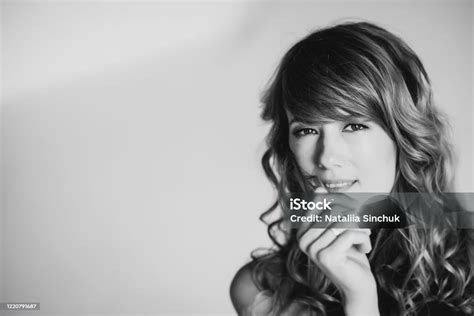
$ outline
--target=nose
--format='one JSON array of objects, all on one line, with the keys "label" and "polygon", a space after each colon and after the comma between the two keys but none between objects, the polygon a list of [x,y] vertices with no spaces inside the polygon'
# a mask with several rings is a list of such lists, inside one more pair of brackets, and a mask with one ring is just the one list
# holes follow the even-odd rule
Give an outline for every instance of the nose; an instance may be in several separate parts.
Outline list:
[{"label": "nose", "polygon": [[318,140],[316,148],[315,161],[318,168],[325,170],[329,170],[334,168],[338,168],[342,167],[346,165],[348,160],[348,152],[347,145],[344,140],[341,134],[338,130],[323,129]]}]

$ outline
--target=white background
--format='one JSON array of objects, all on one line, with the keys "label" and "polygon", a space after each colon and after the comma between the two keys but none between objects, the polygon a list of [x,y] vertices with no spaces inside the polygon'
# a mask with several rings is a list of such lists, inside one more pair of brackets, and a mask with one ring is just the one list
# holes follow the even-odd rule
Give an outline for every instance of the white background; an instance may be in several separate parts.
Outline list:
[{"label": "white background", "polygon": [[270,2],[111,2],[3,1],[1,8],[2,64],[1,141],[0,302],[41,302],[41,310],[34,315],[69,314],[97,315],[102,314],[234,314],[227,290],[236,269],[248,261],[251,249],[270,245],[265,226],[257,218],[273,202],[274,194],[260,167],[267,127],[259,118],[259,97],[283,53],[294,43],[315,28],[351,18],[375,22],[401,36],[420,56],[432,78],[438,103],[450,115],[459,160],[456,185],[457,191],[474,192],[472,160],[473,86],[472,67],[473,7],[471,1],[416,2]]}]

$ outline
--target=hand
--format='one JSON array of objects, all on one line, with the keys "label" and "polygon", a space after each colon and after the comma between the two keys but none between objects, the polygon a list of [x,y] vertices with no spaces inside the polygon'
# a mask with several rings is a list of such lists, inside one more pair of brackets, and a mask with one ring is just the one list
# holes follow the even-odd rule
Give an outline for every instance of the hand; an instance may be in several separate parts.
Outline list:
[{"label": "hand", "polygon": [[355,316],[364,315],[362,316],[378,315],[378,303],[376,286],[376,282],[371,270],[366,254],[371,251],[370,234],[370,230],[366,229],[339,229],[334,226],[325,228],[304,228],[300,230],[299,245],[301,249],[322,271],[335,285],[340,291],[343,297],[346,315]]},{"label": "hand", "polygon": [[[354,194],[334,193],[330,193],[323,187],[319,187],[314,192],[308,193],[309,195],[305,196],[305,200],[309,200],[313,203],[313,208],[306,208],[304,213],[304,215],[319,216],[320,220],[314,222],[310,221],[298,223],[298,229],[297,236],[298,238],[311,227],[318,228],[325,228],[329,226],[335,226],[347,228],[358,228],[359,226],[358,222],[347,222],[331,223],[331,219],[341,215],[348,218],[353,218],[349,216],[359,217],[359,212],[362,205],[366,202],[368,195],[366,194]],[[314,208],[314,205],[324,205],[324,209],[318,208]],[[289,214],[302,214],[297,211]],[[329,201],[329,205],[327,208],[326,206]]]}]

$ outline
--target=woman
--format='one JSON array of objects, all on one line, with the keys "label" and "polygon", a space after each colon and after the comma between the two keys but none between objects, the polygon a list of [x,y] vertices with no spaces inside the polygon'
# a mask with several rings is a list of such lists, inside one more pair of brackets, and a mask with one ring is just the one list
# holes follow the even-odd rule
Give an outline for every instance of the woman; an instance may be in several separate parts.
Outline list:
[{"label": "woman", "polygon": [[[431,202],[445,209],[443,192],[450,192],[451,149],[446,137],[446,124],[441,114],[433,105],[430,81],[419,58],[402,40],[384,29],[369,23],[348,23],[320,30],[311,34],[296,44],[286,53],[263,99],[263,119],[273,124],[267,138],[269,147],[262,159],[264,170],[279,192],[279,199],[262,217],[285,205],[288,192],[314,192],[316,197],[325,193],[382,192],[428,193],[434,198]],[[231,285],[231,297],[238,314],[245,315],[352,315],[474,315],[473,254],[474,237],[471,230],[455,229],[454,223],[447,219],[446,225],[421,228],[414,225],[395,229],[339,229],[302,227],[290,230],[287,217],[281,217],[269,225],[268,232],[276,247],[264,254],[252,255],[253,261],[239,270]],[[451,212],[459,208],[456,203],[451,203]],[[416,206],[423,213],[423,203]]]}]

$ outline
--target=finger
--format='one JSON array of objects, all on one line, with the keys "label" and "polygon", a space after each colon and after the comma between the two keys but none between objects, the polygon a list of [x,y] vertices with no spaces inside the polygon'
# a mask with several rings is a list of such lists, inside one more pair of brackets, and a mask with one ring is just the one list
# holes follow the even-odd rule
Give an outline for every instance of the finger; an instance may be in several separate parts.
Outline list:
[{"label": "finger", "polygon": [[[299,239],[299,245],[303,252],[308,253],[309,251],[309,246],[319,238],[326,230],[330,230],[335,237],[339,236],[341,234],[345,231],[347,230],[347,228],[311,228],[304,232]],[[369,235],[370,235],[370,229],[357,229]],[[327,243],[323,243],[320,245],[324,245]],[[336,225],[333,225],[333,227],[336,227]]]},{"label": "finger", "polygon": [[347,253],[347,257],[370,269],[370,263],[367,257],[368,256],[353,247],[349,249],[349,250]]},{"label": "finger", "polygon": [[[337,236],[338,236],[348,229],[349,228],[328,228],[331,229],[333,233]],[[371,230],[367,228],[356,228],[351,230],[359,231],[365,233],[370,236],[371,234]]]},{"label": "finger", "polygon": [[359,250],[364,253],[370,252],[372,247],[371,248],[370,238],[368,234],[357,230],[348,230],[343,233],[327,247],[333,251],[337,253],[347,252],[354,245],[358,246]]},{"label": "finger", "polygon": [[299,240],[299,246],[302,251],[307,254],[308,254],[308,249],[311,244],[315,241],[324,233],[326,229],[313,228],[308,230],[303,234]]},{"label": "finger", "polygon": [[328,223],[322,222],[302,222],[298,228],[296,235],[297,239],[300,240],[304,234],[311,230],[316,230],[314,229],[322,230],[321,232],[329,228],[330,227],[337,225],[337,223],[333,223],[327,222]]},{"label": "finger", "polygon": [[305,234],[312,230],[319,229],[325,230],[323,229],[325,228],[312,228],[312,225],[315,223],[301,223],[301,226],[299,227],[297,232],[296,235],[297,240],[301,240]]},{"label": "finger", "polygon": [[307,255],[316,260],[317,260],[318,254],[319,252],[327,247],[337,239],[338,237],[331,229],[327,229],[320,236],[318,239],[312,241],[307,247]]},{"label": "finger", "polygon": [[317,188],[313,191],[316,193],[321,193],[319,194],[324,193],[328,193],[327,189],[323,186],[321,186]]},{"label": "finger", "polygon": [[342,228],[330,228],[333,233],[337,236],[338,236],[343,233],[346,229]]},{"label": "finger", "polygon": [[[350,250],[353,250],[359,253],[366,254],[370,252],[372,248],[371,249],[370,239],[369,240],[369,245],[370,247],[367,249],[366,247],[365,249],[363,245],[354,245],[354,247],[351,247]],[[360,232],[367,234],[369,237],[371,234],[371,230],[367,228],[358,228],[352,230]]]},{"label": "finger", "polygon": [[367,228],[357,228],[352,230],[360,232],[362,232],[368,235],[369,237],[371,234],[371,229]]}]

